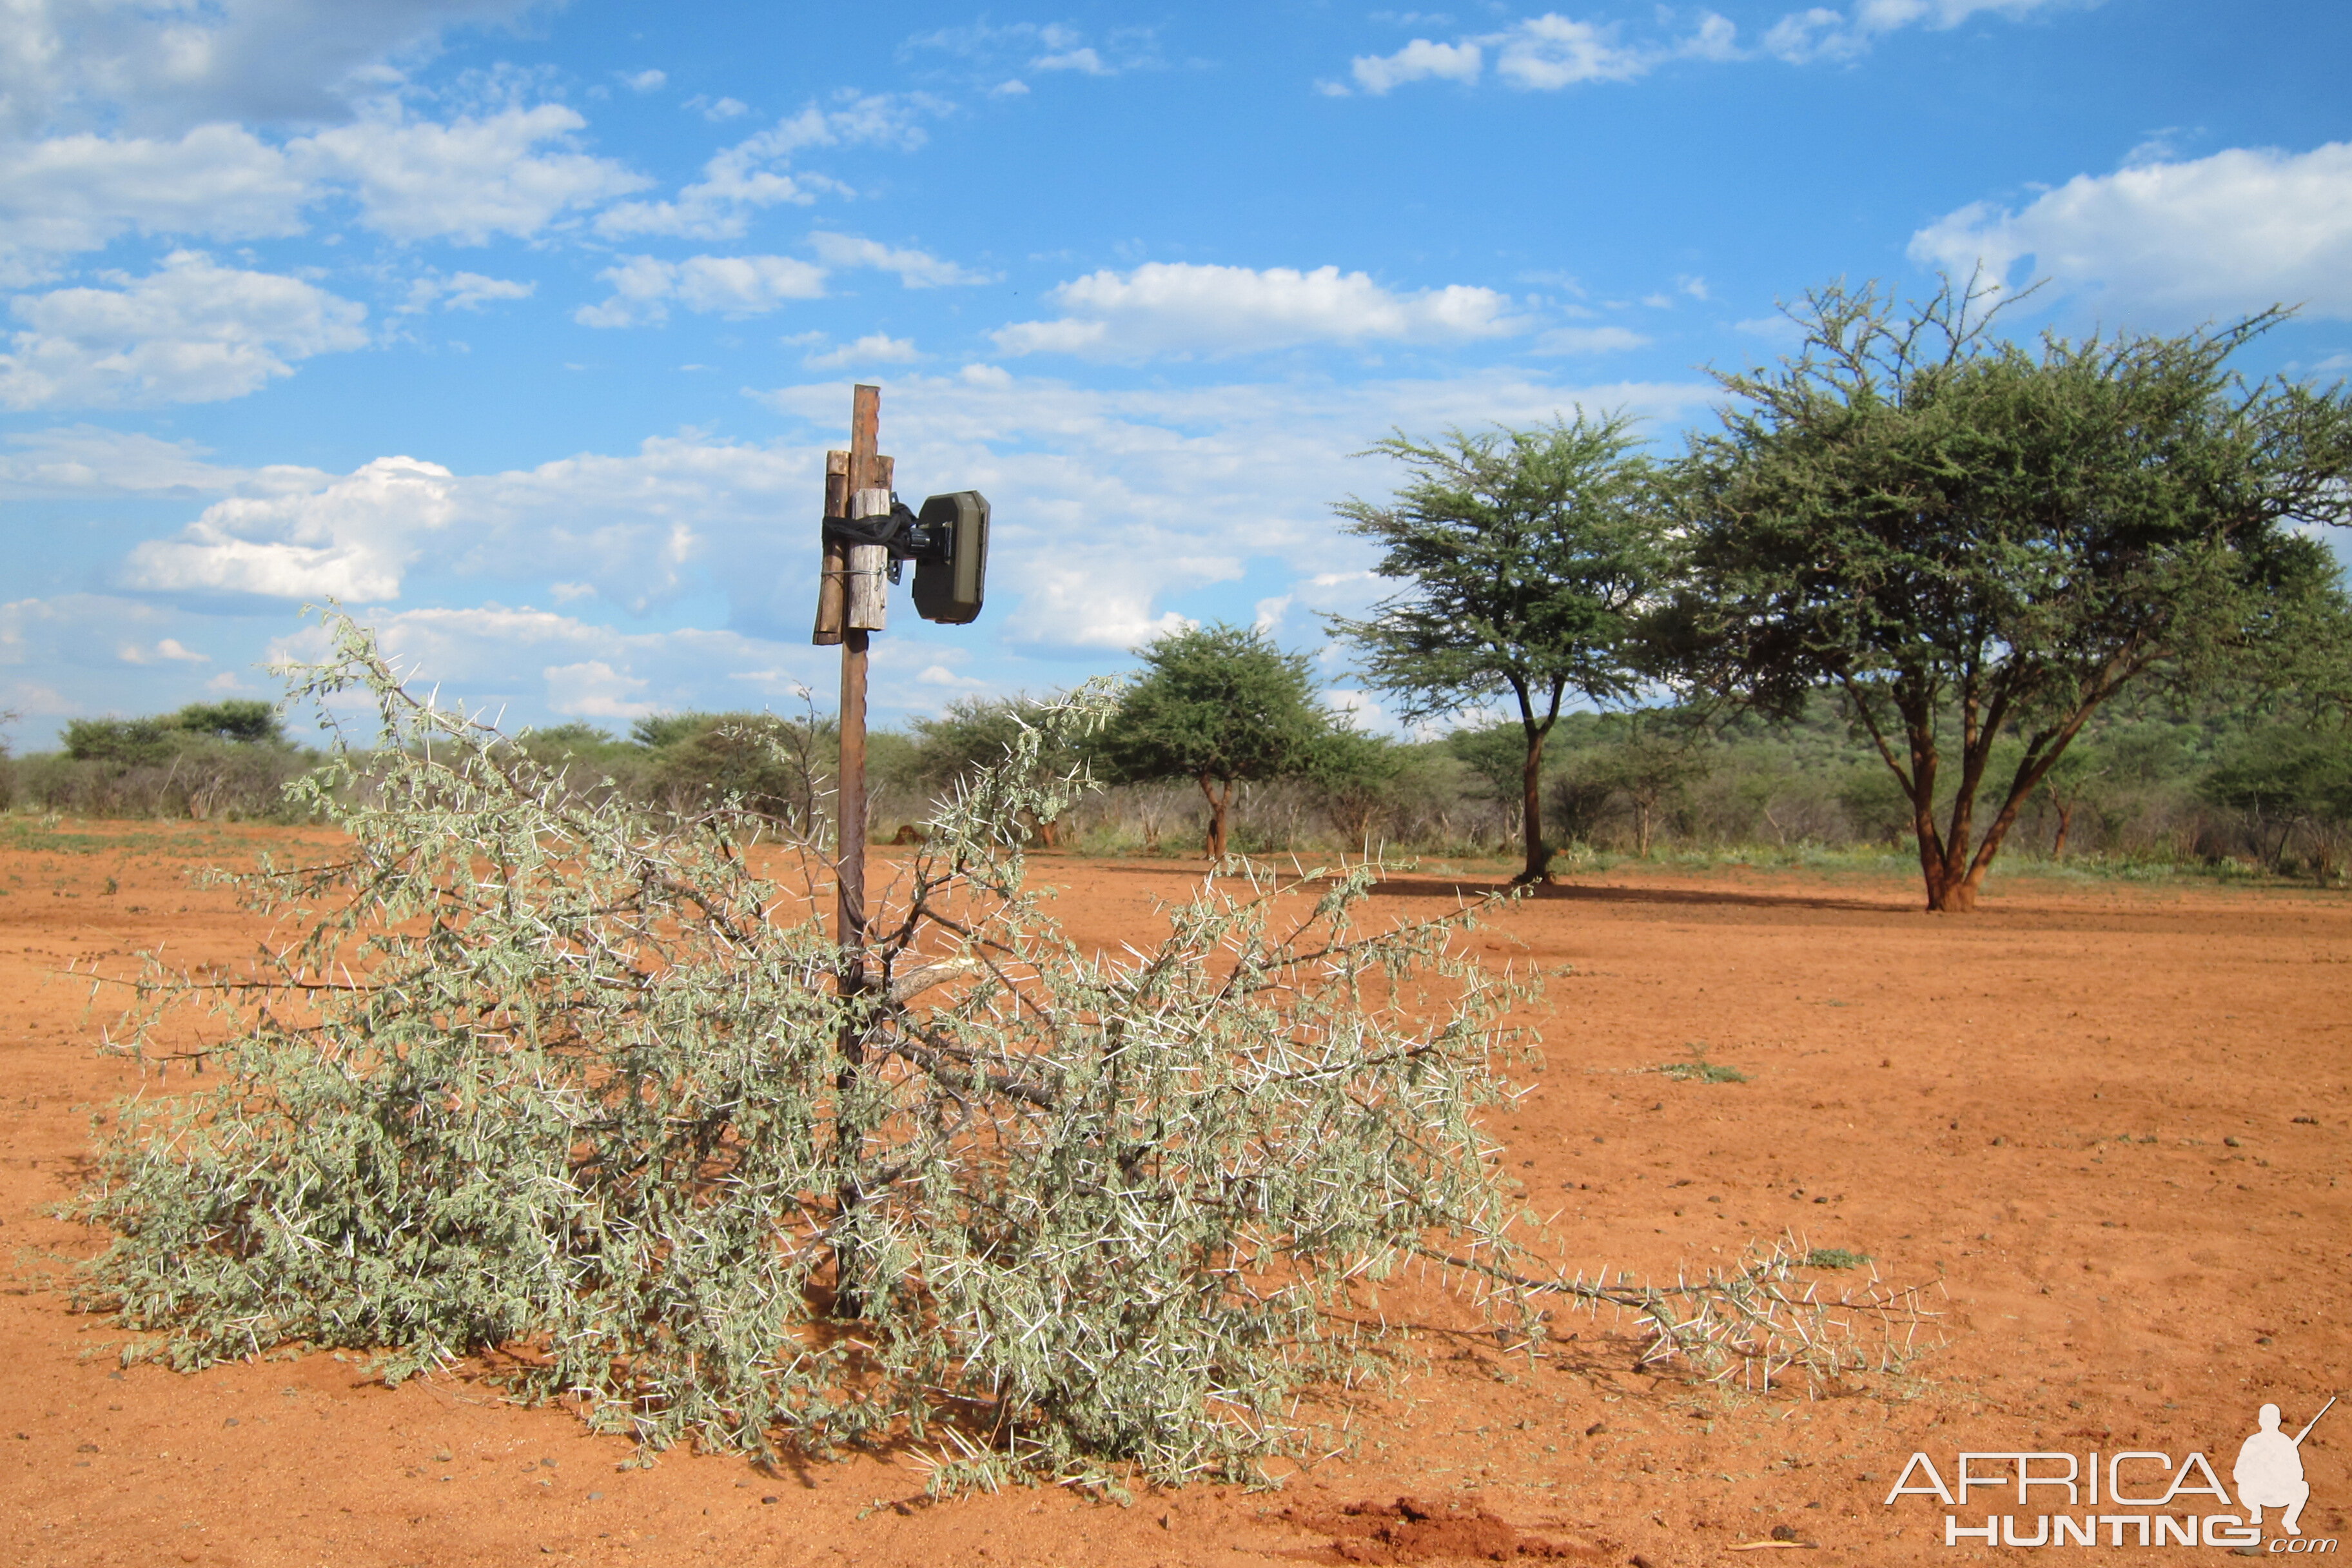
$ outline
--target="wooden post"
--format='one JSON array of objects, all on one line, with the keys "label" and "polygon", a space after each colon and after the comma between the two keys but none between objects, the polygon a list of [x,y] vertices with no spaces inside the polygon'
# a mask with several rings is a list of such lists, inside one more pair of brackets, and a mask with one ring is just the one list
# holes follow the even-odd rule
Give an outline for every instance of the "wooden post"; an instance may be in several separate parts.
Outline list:
[{"label": "wooden post", "polygon": [[[847,614],[851,578],[837,576],[827,579],[840,590],[842,664],[839,714],[840,766],[838,772],[836,820],[837,941],[845,954],[838,982],[844,995],[863,989],[865,980],[863,956],[866,928],[865,870],[866,839],[866,720],[869,632],[873,629]],[[844,486],[854,505],[860,493],[878,489],[888,493],[889,462],[878,454],[879,387],[861,384],[854,388],[851,442]],[[856,547],[844,552],[845,569],[866,551],[884,555],[879,547]],[[875,581],[877,599],[883,584],[877,571]]]}]

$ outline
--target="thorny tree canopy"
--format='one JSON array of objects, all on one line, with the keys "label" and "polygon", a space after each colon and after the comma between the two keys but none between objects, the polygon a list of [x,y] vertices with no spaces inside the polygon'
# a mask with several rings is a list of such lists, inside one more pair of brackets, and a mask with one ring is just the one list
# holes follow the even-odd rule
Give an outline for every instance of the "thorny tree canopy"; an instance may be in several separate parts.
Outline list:
[{"label": "thorny tree canopy", "polygon": [[[1992,337],[1983,291],[1949,288],[1907,311],[1882,292],[1836,286],[1813,293],[1791,314],[1807,333],[1803,352],[1777,367],[1720,377],[1733,399],[1718,432],[1695,438],[1676,487],[1691,572],[1675,630],[1692,682],[1788,714],[1817,686],[1842,692],[1911,801],[1930,908],[1966,909],[2021,805],[2099,704],[2143,676],[2190,685],[2261,661],[2323,628],[2340,637],[2347,611],[2332,559],[2306,528],[2352,518],[2352,409],[2342,392],[2239,381],[2227,361],[2280,313],[2182,335],[2043,340],[2034,350]],[[1997,741],[2010,733],[2022,745],[1979,839],[1973,815]],[[1939,777],[1944,747],[1955,747],[1958,777]]]}]

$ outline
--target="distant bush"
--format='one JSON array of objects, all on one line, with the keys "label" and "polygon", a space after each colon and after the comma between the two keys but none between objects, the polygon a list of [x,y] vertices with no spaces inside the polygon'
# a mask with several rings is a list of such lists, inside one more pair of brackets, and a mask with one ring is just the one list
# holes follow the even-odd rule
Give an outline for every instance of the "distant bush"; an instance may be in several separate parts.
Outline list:
[{"label": "distant bush", "polygon": [[20,758],[12,768],[12,804],[81,816],[295,820],[309,813],[288,803],[284,787],[319,760],[288,741],[274,705],[256,700],[186,705],[174,713],[139,718],[74,720],[64,728],[64,751]]}]

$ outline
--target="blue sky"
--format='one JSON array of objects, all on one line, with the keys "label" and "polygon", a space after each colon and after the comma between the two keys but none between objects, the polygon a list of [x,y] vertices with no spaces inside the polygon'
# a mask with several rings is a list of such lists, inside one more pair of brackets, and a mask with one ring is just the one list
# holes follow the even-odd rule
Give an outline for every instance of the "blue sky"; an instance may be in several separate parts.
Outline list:
[{"label": "blue sky", "polygon": [[19,749],[47,744],[65,718],[276,691],[264,664],[315,647],[301,605],[339,597],[425,676],[520,723],[789,703],[802,683],[830,698],[834,656],[808,644],[823,450],[843,443],[852,381],[877,380],[903,494],[979,487],[996,510],[988,612],[971,627],[928,626],[901,595],[877,647],[877,721],[1125,666],[1133,645],[1187,618],[1257,621],[1295,647],[1321,647],[1318,612],[1360,610],[1381,589],[1328,506],[1396,477],[1358,451],[1381,434],[1628,407],[1667,450],[1710,413],[1706,366],[1738,367],[1787,345],[1774,304],[1839,275],[1919,289],[1981,260],[2012,285],[2046,278],[2018,327],[2178,329],[2286,300],[2305,311],[2246,356],[2248,370],[2333,379],[2352,363],[2352,6],[2147,0],[1916,0],[1385,11],[1310,3],[1057,7],[559,5],[471,0],[23,0],[0,49],[0,700]]}]

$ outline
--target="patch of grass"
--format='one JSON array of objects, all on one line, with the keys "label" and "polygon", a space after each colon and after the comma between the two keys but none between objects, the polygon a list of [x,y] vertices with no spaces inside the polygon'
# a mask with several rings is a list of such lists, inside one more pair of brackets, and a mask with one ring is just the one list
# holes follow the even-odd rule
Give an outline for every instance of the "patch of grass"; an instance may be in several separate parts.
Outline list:
[{"label": "patch of grass", "polygon": [[1871,1255],[1864,1254],[1842,1247],[1811,1248],[1800,1261],[1800,1267],[1827,1269],[1847,1269],[1865,1265],[1873,1261]]},{"label": "patch of grass", "polygon": [[1693,1055],[1692,1060],[1664,1064],[1653,1069],[1678,1081],[1710,1083],[1743,1083],[1748,1081],[1746,1075],[1732,1066],[1707,1061],[1705,1046],[1693,1041],[1690,1046]]}]

